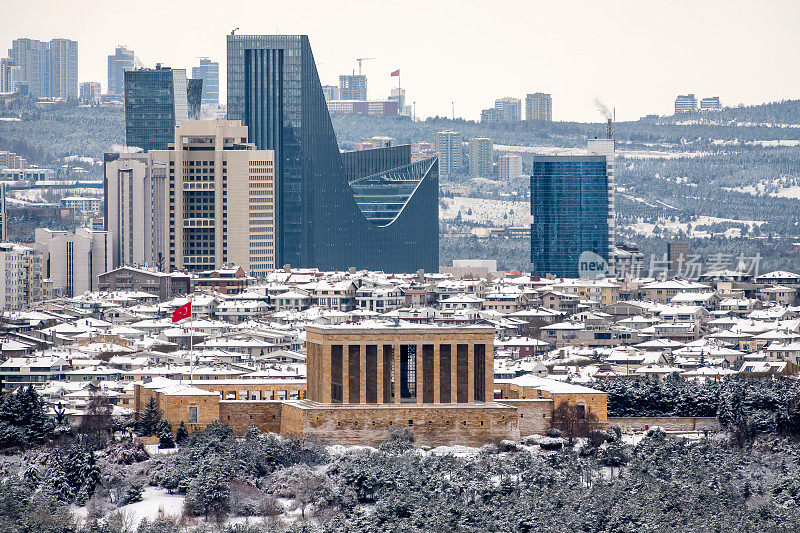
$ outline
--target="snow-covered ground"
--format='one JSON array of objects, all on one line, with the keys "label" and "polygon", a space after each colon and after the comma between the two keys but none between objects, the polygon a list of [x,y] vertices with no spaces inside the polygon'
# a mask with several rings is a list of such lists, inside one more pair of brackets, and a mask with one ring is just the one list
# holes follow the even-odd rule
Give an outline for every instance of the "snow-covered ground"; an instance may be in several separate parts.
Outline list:
[{"label": "snow-covered ground", "polygon": [[[656,226],[660,228],[662,232],[667,232],[673,234],[677,234],[681,232],[687,233],[692,238],[707,238],[711,236],[709,232],[696,229],[696,227],[718,223],[727,223],[747,225],[752,232],[753,227],[762,225],[767,223],[763,221],[740,220],[727,218],[722,218],[706,216],[694,217],[690,222],[682,222],[666,220],[661,221],[656,224],[640,221],[634,224],[620,226],[622,229],[645,236],[649,237],[653,235],[653,231]],[[736,227],[734,228],[728,228],[725,232],[725,237],[734,238],[741,236],[741,228]],[[655,208],[655,206],[637,198],[629,197],[632,199],[639,200]]]},{"label": "snow-covered ground", "polygon": [[[674,151],[656,150],[631,150],[617,149],[616,152],[617,157],[632,159],[674,159],[704,157],[711,154],[707,152]],[[570,148],[547,146],[534,146],[500,145],[495,144],[494,151],[520,153],[529,153],[541,155],[586,155],[586,151],[585,147]]]},{"label": "snow-covered ground", "polygon": [[522,226],[531,224],[530,203],[526,202],[460,197],[442,198],[440,209],[440,220],[454,220],[460,211],[462,220],[466,222],[488,224],[498,226]]},{"label": "snow-covered ground", "polygon": [[[786,181],[782,179],[775,179],[770,182],[763,180],[754,185],[750,185],[743,187],[730,188],[726,187],[723,189],[731,191],[740,192],[757,196],[766,194],[767,196],[786,198],[800,199],[800,186],[794,185],[788,185]],[[769,187],[769,192],[766,191]]]}]

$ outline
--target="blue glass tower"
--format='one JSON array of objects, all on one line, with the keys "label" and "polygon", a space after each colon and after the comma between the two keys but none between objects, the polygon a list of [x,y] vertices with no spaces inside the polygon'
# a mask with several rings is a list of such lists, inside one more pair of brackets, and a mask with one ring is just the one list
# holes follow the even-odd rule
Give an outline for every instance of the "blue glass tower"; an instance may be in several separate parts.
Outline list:
[{"label": "blue glass tower", "polygon": [[608,164],[605,156],[590,155],[586,156],[538,156],[534,158],[530,187],[531,193],[531,212],[533,219],[531,230],[531,253],[532,271],[540,275],[551,274],[562,277],[579,277],[579,258],[584,251],[594,252],[608,262],[610,250],[609,216],[613,200],[610,196]]},{"label": "blue glass tower", "polygon": [[186,71],[182,69],[161,68],[159,64],[155,69],[137,69],[124,72],[124,100],[126,145],[139,147],[146,151],[153,150],[164,150],[168,148],[168,144],[174,142],[175,127],[188,118],[188,104]]},{"label": "blue glass tower", "polygon": [[[394,169],[356,164],[376,174],[352,187],[349,182],[371,176],[353,174],[352,165],[345,170],[307,35],[227,35],[227,110],[229,120],[239,120],[248,127],[249,139],[258,149],[275,150],[276,200],[276,264],[325,269],[343,269],[351,266],[395,272],[413,272],[420,268],[438,271],[438,160],[429,161],[426,168],[418,165],[406,172],[386,173]],[[395,215],[389,222],[385,216],[375,219],[355,197],[356,188],[360,197],[373,196],[367,190],[372,186],[385,190],[388,182],[396,182]]]}]

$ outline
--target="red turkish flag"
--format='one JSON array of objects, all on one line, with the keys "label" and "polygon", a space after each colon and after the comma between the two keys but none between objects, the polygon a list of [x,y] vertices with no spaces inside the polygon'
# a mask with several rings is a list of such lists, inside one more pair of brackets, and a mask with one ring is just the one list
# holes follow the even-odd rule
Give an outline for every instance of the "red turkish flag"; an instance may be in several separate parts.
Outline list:
[{"label": "red turkish flag", "polygon": [[173,312],[172,319],[173,323],[177,322],[181,320],[192,316],[191,301],[179,307]]},{"label": "red turkish flag", "polygon": [[400,71],[399,69],[394,71],[391,74],[392,77],[396,76],[400,76]]}]

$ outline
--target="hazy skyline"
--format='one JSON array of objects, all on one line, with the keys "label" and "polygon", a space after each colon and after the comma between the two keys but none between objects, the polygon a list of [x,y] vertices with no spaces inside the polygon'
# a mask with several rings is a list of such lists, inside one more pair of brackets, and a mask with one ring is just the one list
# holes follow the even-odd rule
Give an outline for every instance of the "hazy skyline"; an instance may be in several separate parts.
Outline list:
[{"label": "hazy skyline", "polygon": [[63,36],[79,41],[79,81],[101,81],[105,93],[107,81],[107,57],[119,43],[129,46],[148,67],[159,63],[191,72],[201,55],[220,62],[220,102],[226,103],[225,35],[237,26],[240,34],[308,34],[323,84],[338,84],[338,75],[357,69],[356,57],[375,57],[362,66],[368,78],[369,99],[385,99],[398,80],[388,75],[399,68],[409,103],[416,101],[417,116],[449,115],[454,100],[456,116],[478,120],[481,109],[492,106],[496,97],[513,96],[524,101],[525,94],[540,91],[553,94],[553,119],[598,122],[602,119],[593,102],[596,97],[616,110],[618,120],[631,120],[650,113],[671,114],[675,95],[692,92],[699,98],[719,95],[724,106],[800,98],[800,72],[797,68],[797,53],[800,48],[800,2],[689,1],[460,2],[289,2],[285,3],[184,1],[166,2],[140,1],[121,8],[119,4],[90,0],[72,3],[45,1],[35,5],[16,3],[3,7],[6,23],[0,27],[0,48],[3,56],[14,38],[27,37],[45,40]]}]

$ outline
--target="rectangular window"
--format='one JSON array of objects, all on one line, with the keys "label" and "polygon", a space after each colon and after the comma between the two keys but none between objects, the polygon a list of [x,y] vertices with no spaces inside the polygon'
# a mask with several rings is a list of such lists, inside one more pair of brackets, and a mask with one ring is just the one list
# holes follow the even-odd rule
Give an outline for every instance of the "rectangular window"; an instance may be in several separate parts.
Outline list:
[{"label": "rectangular window", "polygon": [[189,423],[197,423],[198,419],[198,407],[196,406],[190,406],[189,408],[188,415],[188,419]]}]

